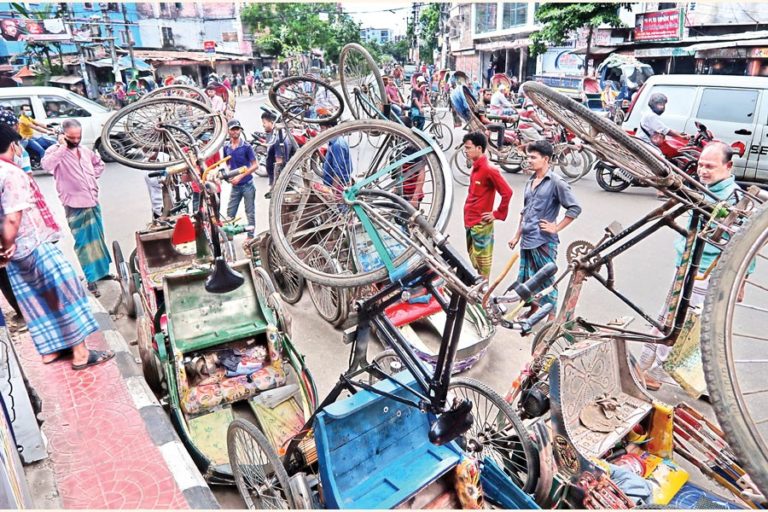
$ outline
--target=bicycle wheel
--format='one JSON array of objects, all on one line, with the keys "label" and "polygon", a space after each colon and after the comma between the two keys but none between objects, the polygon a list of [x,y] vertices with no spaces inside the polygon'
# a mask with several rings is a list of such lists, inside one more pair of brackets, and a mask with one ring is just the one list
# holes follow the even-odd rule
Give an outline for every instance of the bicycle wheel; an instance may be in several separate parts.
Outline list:
[{"label": "bicycle wheel", "polygon": [[613,122],[596,114],[580,103],[574,101],[542,84],[530,81],[523,85],[526,95],[551,118],[555,120],[571,131],[582,140],[590,144],[601,159],[611,163],[640,179],[665,177],[675,173],[673,166],[658,156],[642,142],[630,136]]},{"label": "bicycle wheel", "polygon": [[461,146],[456,150],[452,156],[450,165],[454,181],[463,186],[468,186],[470,181],[470,177],[472,166],[473,165],[466,155],[464,148]]},{"label": "bicycle wheel", "polygon": [[383,109],[383,105],[387,103],[383,81],[378,67],[373,59],[366,49],[358,44],[352,43],[344,46],[341,52],[339,66],[341,87],[346,103],[355,119],[379,119]]},{"label": "bicycle wheel", "polygon": [[534,491],[539,475],[539,458],[530,436],[521,420],[508,404],[494,391],[481,382],[468,378],[454,378],[449,385],[449,395],[452,391],[458,398],[470,400],[473,405],[474,424],[465,435],[465,451],[475,458],[489,457],[525,492],[530,493]]},{"label": "bicycle wheel", "polygon": [[[178,152],[174,143],[178,144],[182,149],[199,140],[208,139],[200,144],[200,157],[207,158],[218,150],[225,140],[224,118],[219,114],[214,113],[208,106],[185,98],[175,97],[159,97],[135,103],[120,110],[105,123],[101,136],[101,147],[116,161],[129,167],[144,170],[159,170],[184,162],[183,154]],[[191,142],[185,133],[172,127],[182,128],[194,138]]]},{"label": "bicycle wheel", "polygon": [[271,235],[266,235],[260,248],[260,253],[262,261],[262,265],[266,270],[284,301],[290,304],[294,304],[300,300],[305,286],[305,282],[304,278],[287,265],[285,261],[280,255],[273,240]]},{"label": "bicycle wheel", "polygon": [[453,131],[446,123],[436,122],[429,126],[428,132],[435,140],[443,151],[446,151],[452,147],[453,143]]},{"label": "bicycle wheel", "polygon": [[177,97],[189,99],[206,105],[210,107],[211,103],[210,99],[204,92],[204,91],[195,87],[186,85],[171,85],[169,86],[159,87],[148,93],[144,96],[143,100],[151,99],[159,97]]},{"label": "bicycle wheel", "polygon": [[235,419],[229,426],[227,432],[227,447],[230,464],[238,491],[249,509],[295,509],[294,500],[290,488],[288,475],[274,449],[264,435],[255,425],[242,419]]},{"label": "bicycle wheel", "polygon": [[707,386],[716,415],[729,443],[762,493],[768,493],[768,390],[765,377],[768,372],[768,338],[765,334],[768,330],[768,247],[768,207],[764,207],[753,215],[730,241],[720,257],[720,261],[712,275],[706,297],[702,316],[701,347]]},{"label": "bicycle wheel", "polygon": [[[274,84],[270,89],[268,94],[270,103],[280,112],[285,120],[295,120],[303,123],[332,124],[336,122],[343,113],[344,101],[338,91],[329,84],[321,80],[308,76],[286,78]],[[324,109],[328,115],[318,115],[318,109]]]},{"label": "bicycle wheel", "polygon": [[125,306],[129,317],[136,318],[137,313],[132,295],[137,291],[135,285],[129,265],[124,258],[120,245],[118,241],[113,241],[112,247],[114,264],[116,268],[121,290],[121,301]]},{"label": "bicycle wheel", "polygon": [[555,146],[555,154],[552,161],[553,168],[561,173],[566,181],[571,183],[580,179],[589,168],[590,161],[579,148],[572,144],[566,143],[562,143]]},{"label": "bicycle wheel", "polygon": [[[331,287],[320,285],[308,280],[307,285],[311,300],[321,317],[332,325],[337,326],[344,322],[348,316],[350,299],[349,290],[345,288]],[[318,245],[310,247],[308,259],[313,267],[329,272],[341,272],[340,264],[334,261],[326,249]]]},{"label": "bicycle wheel", "polygon": [[[355,287],[364,286],[386,279],[393,267],[401,270],[418,262],[409,258],[416,252],[407,231],[403,210],[400,206],[380,196],[365,194],[380,191],[392,193],[408,201],[423,212],[428,222],[442,230],[448,217],[452,200],[443,153],[427,139],[399,125],[387,121],[362,120],[346,122],[315,137],[290,160],[275,185],[270,206],[270,229],[279,252],[297,272],[309,280],[325,286]],[[312,267],[307,248],[317,244],[328,249],[333,259],[341,265],[342,273],[333,273]],[[380,148],[373,150],[365,144],[347,152],[343,142],[361,132],[364,138],[374,134],[385,138]],[[350,183],[365,183],[354,200],[355,210],[346,196]],[[375,248],[370,233],[361,222],[361,214],[381,238],[382,246]],[[335,150],[327,150],[328,143],[334,139]]]}]

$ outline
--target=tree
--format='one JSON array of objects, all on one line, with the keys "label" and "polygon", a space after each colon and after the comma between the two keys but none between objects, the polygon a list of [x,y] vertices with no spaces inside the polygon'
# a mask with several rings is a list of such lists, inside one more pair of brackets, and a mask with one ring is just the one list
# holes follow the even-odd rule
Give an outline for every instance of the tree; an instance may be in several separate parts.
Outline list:
[{"label": "tree", "polygon": [[421,27],[421,39],[424,43],[420,45],[419,52],[422,60],[427,61],[432,61],[434,52],[438,44],[438,35],[441,11],[440,3],[430,3],[422,12],[419,20]]},{"label": "tree", "polygon": [[536,12],[535,19],[542,24],[541,28],[531,36],[532,43],[530,49],[532,56],[545,52],[547,43],[557,45],[574,36],[578,29],[587,28],[587,45],[584,62],[584,76],[588,73],[588,65],[592,40],[594,29],[604,24],[615,28],[624,26],[617,13],[621,7],[631,10],[631,4],[627,3],[543,3]]},{"label": "tree", "polygon": [[[64,68],[62,46],[60,42],[51,42],[31,40],[26,41],[25,53],[33,60],[37,62],[36,75],[36,80],[40,85],[44,84],[48,77],[54,74],[64,74]],[[42,4],[33,11],[27,9],[24,4],[16,3],[11,3],[12,8],[21,15],[26,18],[42,24],[43,20],[54,18],[59,18],[63,16],[62,9],[67,7],[60,4]],[[51,58],[52,50],[54,50],[58,57],[58,64],[54,64]]]}]

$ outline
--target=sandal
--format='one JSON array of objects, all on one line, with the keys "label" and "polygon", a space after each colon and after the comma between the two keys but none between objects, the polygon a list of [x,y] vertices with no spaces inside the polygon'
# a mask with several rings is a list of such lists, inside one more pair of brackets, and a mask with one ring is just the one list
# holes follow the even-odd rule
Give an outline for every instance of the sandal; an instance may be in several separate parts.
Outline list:
[{"label": "sandal", "polygon": [[86,363],[77,365],[73,364],[72,367],[73,370],[80,370],[106,362],[113,358],[116,355],[111,351],[107,351],[89,350],[89,354]]}]

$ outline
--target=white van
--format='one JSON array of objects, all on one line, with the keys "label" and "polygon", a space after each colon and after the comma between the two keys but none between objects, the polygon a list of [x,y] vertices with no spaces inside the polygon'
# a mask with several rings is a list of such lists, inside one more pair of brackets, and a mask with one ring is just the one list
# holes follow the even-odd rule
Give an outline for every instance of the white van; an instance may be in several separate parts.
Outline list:
[{"label": "white van", "polygon": [[10,107],[18,117],[22,105],[30,105],[35,120],[53,129],[60,125],[63,120],[70,118],[78,120],[82,126],[82,145],[98,150],[100,136],[103,124],[112,116],[113,112],[97,103],[75,93],[56,87],[32,86],[28,87],[0,87],[0,108]]},{"label": "white van", "polygon": [[694,123],[699,121],[712,131],[716,139],[730,144],[737,140],[743,141],[748,149],[743,158],[734,158],[734,174],[739,181],[768,183],[768,77],[758,77],[715,75],[654,75],[647,80],[639,92],[632,108],[622,127],[630,131],[639,132],[641,116],[649,110],[648,103],[651,94],[662,93],[669,99],[661,119],[671,128],[692,135],[697,132]]}]

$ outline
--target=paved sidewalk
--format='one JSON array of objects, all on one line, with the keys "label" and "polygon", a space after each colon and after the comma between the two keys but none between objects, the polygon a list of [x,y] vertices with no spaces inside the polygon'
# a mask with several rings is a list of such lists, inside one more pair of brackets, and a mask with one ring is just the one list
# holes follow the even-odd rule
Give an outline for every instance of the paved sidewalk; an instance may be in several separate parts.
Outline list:
[{"label": "paved sidewalk", "polygon": [[27,378],[42,400],[43,431],[48,440],[48,450],[62,506],[66,508],[111,509],[160,509],[217,508],[216,501],[175,434],[166,416],[149,391],[124,339],[115,331],[109,316],[99,302],[91,298],[93,309],[101,329],[86,341],[90,349],[112,349],[117,355],[112,361],[81,371],[71,370],[71,359],[60,360],[48,365],[43,365],[27,332],[11,332],[12,339]]}]

